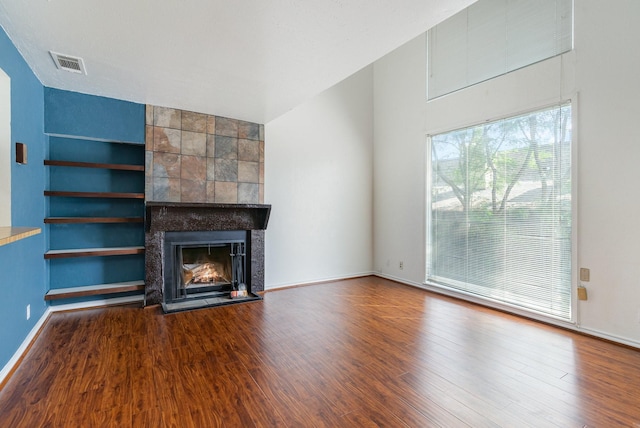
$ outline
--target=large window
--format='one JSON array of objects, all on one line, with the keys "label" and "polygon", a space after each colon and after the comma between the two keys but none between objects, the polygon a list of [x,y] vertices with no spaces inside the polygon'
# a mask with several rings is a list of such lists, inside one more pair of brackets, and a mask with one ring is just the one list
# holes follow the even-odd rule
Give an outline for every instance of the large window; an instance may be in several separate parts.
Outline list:
[{"label": "large window", "polygon": [[561,105],[519,116],[431,136],[429,235],[427,281],[567,320],[571,320],[571,122],[571,103]]}]

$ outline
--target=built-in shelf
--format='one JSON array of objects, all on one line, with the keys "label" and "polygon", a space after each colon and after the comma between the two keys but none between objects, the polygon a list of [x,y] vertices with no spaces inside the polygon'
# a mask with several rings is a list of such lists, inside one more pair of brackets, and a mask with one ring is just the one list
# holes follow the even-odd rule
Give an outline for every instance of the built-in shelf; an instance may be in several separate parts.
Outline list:
[{"label": "built-in shelf", "polygon": [[0,246],[2,246],[41,233],[41,228],[33,227],[0,227]]},{"label": "built-in shelf", "polygon": [[49,290],[45,296],[45,300],[56,300],[92,296],[124,293],[144,290],[144,281],[128,281],[130,282],[125,282],[106,284],[93,285]]},{"label": "built-in shelf", "polygon": [[44,259],[68,258],[79,257],[106,256],[129,255],[136,254],[140,254],[144,253],[144,246],[133,246],[129,247],[112,247],[94,248],[74,249],[52,250],[47,251],[44,255]]},{"label": "built-in shelf", "polygon": [[44,253],[44,257],[50,269],[49,290],[44,297],[47,301],[55,300],[58,305],[68,299],[74,299],[79,302],[92,300],[94,295],[107,300],[125,295],[144,293],[144,172],[144,145],[52,136],[49,140],[49,154],[52,159],[43,160],[45,167],[49,168],[48,186],[44,192],[45,197],[49,197],[44,222],[48,232],[48,248],[55,248]]},{"label": "built-in shelf", "polygon": [[90,223],[142,223],[145,219],[142,217],[49,217],[44,219],[44,223],[49,224],[67,224]]},{"label": "built-in shelf", "polygon": [[97,168],[117,170],[136,171],[144,171],[145,167],[142,165],[116,164],[106,163],[78,162],[72,161],[50,160],[45,160],[43,165],[52,166],[74,167],[93,168]]},{"label": "built-in shelf", "polygon": [[62,191],[45,191],[44,196],[65,197],[94,198],[109,198],[132,199],[144,199],[144,193],[132,193],[110,192],[84,192]]}]

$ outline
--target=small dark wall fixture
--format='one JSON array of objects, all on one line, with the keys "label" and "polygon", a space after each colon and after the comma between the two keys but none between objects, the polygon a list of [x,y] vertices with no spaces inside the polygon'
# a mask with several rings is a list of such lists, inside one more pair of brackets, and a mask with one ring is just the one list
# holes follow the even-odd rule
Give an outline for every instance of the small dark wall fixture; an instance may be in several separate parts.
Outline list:
[{"label": "small dark wall fixture", "polygon": [[16,142],[16,162],[20,164],[27,164],[27,148],[26,144],[20,142]]}]

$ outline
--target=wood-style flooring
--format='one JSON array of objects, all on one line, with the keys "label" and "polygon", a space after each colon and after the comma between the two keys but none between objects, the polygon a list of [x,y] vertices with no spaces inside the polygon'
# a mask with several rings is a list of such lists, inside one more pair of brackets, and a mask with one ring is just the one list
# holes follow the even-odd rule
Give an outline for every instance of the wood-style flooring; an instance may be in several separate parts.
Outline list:
[{"label": "wood-style flooring", "polygon": [[378,278],[370,277],[268,292],[263,301],[164,315],[156,308],[113,307],[53,314],[15,373],[0,392],[0,427],[13,427],[503,427],[640,427],[640,352]]}]

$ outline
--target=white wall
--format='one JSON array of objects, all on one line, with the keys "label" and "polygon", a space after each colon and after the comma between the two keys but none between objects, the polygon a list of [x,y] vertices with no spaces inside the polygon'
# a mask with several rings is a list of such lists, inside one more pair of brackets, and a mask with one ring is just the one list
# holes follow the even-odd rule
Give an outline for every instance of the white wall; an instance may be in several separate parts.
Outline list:
[{"label": "white wall", "polygon": [[363,70],[282,116],[265,125],[265,203],[273,205],[266,236],[265,261],[265,289],[346,277],[370,273],[372,262],[372,161],[373,155],[372,66]]},{"label": "white wall", "polygon": [[[393,279],[399,279],[420,285],[424,279],[424,233],[425,192],[424,167],[425,150],[426,67],[425,36],[423,35],[399,48],[374,64],[374,259],[374,268],[377,273]],[[403,270],[398,266],[402,260]]]},{"label": "white wall", "polygon": [[11,180],[12,158],[11,125],[11,84],[9,76],[0,68],[0,226],[11,226]]},{"label": "white wall", "polygon": [[[419,285],[424,279],[424,160],[425,134],[438,132],[541,106],[577,92],[578,98],[574,106],[577,117],[577,186],[577,268],[591,268],[591,281],[586,284],[590,300],[578,304],[579,327],[585,331],[640,347],[640,227],[637,220],[640,204],[635,187],[640,181],[640,144],[635,124],[640,116],[640,57],[636,54],[640,31],[635,22],[640,14],[640,2],[633,0],[617,0],[615,6],[596,0],[580,0],[575,5],[575,50],[561,59],[553,59],[447,96],[428,104],[425,100],[425,38],[419,37],[374,64],[375,149],[374,154],[374,238],[375,246],[374,267],[382,275]],[[398,259],[405,259],[405,268],[401,272],[396,265]]]},{"label": "white wall", "polygon": [[580,305],[581,322],[584,327],[640,342],[640,227],[639,223],[640,201],[636,187],[640,182],[640,141],[638,130],[640,115],[640,58],[638,54],[640,3],[636,0],[618,0],[613,4],[596,0],[576,1],[575,21],[576,41],[576,81],[580,92],[579,107],[579,265],[591,269],[591,282],[587,284],[590,299]]}]

